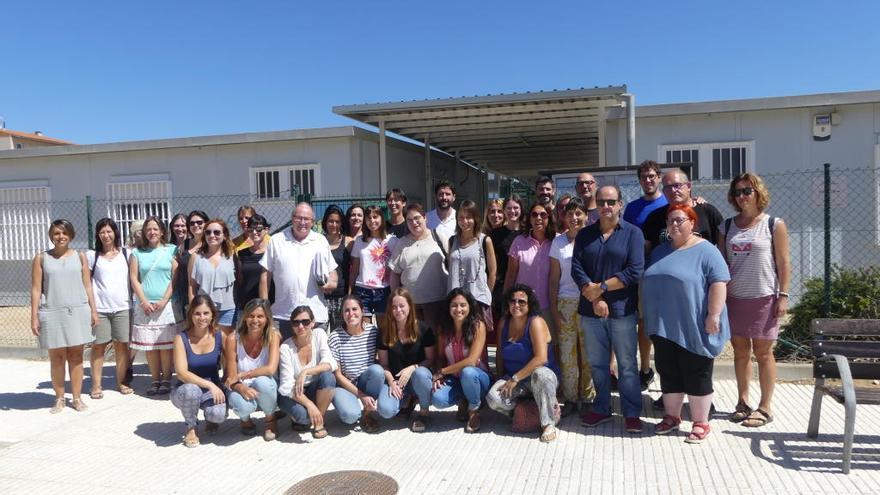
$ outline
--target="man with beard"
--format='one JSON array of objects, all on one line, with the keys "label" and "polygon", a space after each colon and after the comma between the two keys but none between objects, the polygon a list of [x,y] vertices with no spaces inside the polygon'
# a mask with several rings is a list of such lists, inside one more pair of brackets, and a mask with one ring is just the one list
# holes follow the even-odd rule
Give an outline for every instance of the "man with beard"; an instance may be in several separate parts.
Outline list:
[{"label": "man with beard", "polygon": [[535,187],[536,202],[546,206],[552,211],[555,207],[555,185],[552,179],[546,176],[541,176],[536,180]]},{"label": "man with beard", "polygon": [[443,246],[447,246],[447,240],[455,234],[456,220],[456,211],[452,206],[455,200],[455,188],[450,182],[444,181],[437,184],[434,189],[436,208],[428,212],[426,217],[428,229],[435,230],[442,243]]},{"label": "man with beard", "polygon": [[600,215],[597,207],[596,196],[598,185],[593,175],[589,173],[585,172],[578,175],[576,183],[576,191],[587,209],[587,216],[586,227],[598,221]]}]

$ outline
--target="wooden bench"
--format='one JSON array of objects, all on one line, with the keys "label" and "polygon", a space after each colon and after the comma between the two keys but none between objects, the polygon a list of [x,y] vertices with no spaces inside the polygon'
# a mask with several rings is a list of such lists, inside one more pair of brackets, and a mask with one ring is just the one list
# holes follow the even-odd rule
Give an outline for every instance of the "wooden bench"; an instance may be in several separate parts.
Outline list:
[{"label": "wooden bench", "polygon": [[[812,350],[814,359],[813,370],[815,384],[807,436],[813,438],[817,438],[823,395],[828,395],[845,407],[845,423],[843,453],[843,473],[849,473],[850,469],[856,410],[856,404],[880,404],[880,387],[856,387],[853,379],[880,379],[880,340],[868,340],[863,337],[880,337],[880,320],[838,319],[813,319],[811,326],[813,339]],[[826,385],[826,379],[840,379],[840,385]]]}]

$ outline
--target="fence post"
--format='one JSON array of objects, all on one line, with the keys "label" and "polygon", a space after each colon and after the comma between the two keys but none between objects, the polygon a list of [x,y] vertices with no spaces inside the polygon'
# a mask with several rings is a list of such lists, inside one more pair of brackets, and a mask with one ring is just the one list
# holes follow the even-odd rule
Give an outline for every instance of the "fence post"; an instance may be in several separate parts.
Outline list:
[{"label": "fence post", "polygon": [[92,215],[92,199],[90,195],[86,195],[86,216],[88,237],[88,241],[89,249],[95,249],[94,242],[95,235],[94,230],[94,225]]},{"label": "fence post", "polygon": [[824,163],[824,263],[823,312],[823,317],[829,317],[831,309],[831,190],[830,192],[831,184],[830,163]]}]

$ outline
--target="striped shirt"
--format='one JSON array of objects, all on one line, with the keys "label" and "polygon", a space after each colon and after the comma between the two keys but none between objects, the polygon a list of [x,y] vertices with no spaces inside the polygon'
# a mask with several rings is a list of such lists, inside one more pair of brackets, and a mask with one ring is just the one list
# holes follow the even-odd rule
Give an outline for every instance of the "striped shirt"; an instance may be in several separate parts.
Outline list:
[{"label": "striped shirt", "polygon": [[378,333],[378,328],[372,325],[366,325],[361,335],[352,336],[343,328],[336,329],[329,338],[329,345],[332,356],[338,364],[344,376],[354,383],[358,378],[368,367],[376,362],[376,348]]},{"label": "striped shirt", "polygon": [[722,223],[719,228],[726,236],[726,260],[730,268],[731,280],[728,285],[728,291],[729,295],[738,299],[753,299],[776,294],[778,282],[772,250],[771,235],[769,225],[769,215],[764,214],[752,227],[744,229],[737,227],[735,221],[731,220],[729,231],[723,232],[726,222]]}]

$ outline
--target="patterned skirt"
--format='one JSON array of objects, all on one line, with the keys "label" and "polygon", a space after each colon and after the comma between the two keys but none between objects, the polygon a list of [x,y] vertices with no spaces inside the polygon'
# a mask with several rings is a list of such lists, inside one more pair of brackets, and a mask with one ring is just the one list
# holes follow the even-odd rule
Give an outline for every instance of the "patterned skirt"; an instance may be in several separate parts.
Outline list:
[{"label": "patterned skirt", "polygon": [[146,315],[138,303],[134,308],[134,314],[130,344],[131,349],[148,351],[159,350],[169,350],[173,348],[173,339],[181,329],[180,319],[176,313],[176,305],[169,302],[161,312]]}]

